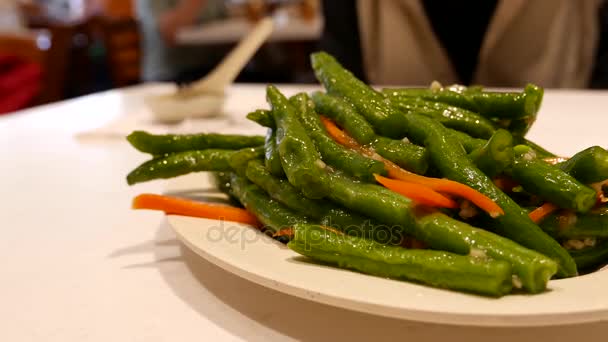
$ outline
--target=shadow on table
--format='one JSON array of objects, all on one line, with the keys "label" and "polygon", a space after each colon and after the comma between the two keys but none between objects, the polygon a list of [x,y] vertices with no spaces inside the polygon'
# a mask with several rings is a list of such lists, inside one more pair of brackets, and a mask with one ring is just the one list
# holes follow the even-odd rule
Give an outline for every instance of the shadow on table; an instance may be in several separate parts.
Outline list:
[{"label": "shadow on table", "polygon": [[[273,337],[282,336],[298,340],[331,341],[343,340],[354,341],[413,340],[428,341],[442,340],[471,342],[478,341],[490,341],[494,342],[509,341],[537,341],[541,338],[549,341],[571,341],[583,338],[585,342],[604,341],[608,332],[608,322],[600,323],[544,328],[494,328],[462,327],[400,320],[351,311],[309,301],[278,292],[256,284],[225,271],[200,257],[185,246],[181,245],[181,260],[192,274],[192,282],[184,280],[185,275],[176,275],[174,268],[165,266],[163,262],[156,263],[159,271],[175,294],[202,316],[235,335],[249,341],[268,341]],[[165,256],[163,252],[163,244],[176,238],[165,220],[157,232],[156,241],[161,242],[154,250],[158,261],[162,261]],[[210,297],[207,293],[216,298],[220,303],[210,303]],[[259,325],[268,328],[259,330]],[[218,305],[225,306],[218,310]]]}]

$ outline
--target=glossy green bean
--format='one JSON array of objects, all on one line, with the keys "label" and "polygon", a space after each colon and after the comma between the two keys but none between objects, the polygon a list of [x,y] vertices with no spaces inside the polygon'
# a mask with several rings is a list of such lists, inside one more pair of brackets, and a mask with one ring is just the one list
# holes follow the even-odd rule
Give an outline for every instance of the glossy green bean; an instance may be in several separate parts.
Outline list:
[{"label": "glossy green bean", "polygon": [[411,114],[406,116],[408,127],[408,136],[417,141],[423,142],[427,148],[431,161],[446,178],[468,185],[487,196],[498,204],[504,210],[504,214],[488,222],[496,232],[517,242],[526,247],[537,251],[555,260],[560,268],[557,274],[564,277],[577,275],[575,263],[569,255],[558,243],[545,233],[531,220],[523,209],[493,183],[491,179],[481,172],[467,157],[464,149],[453,136],[447,133],[447,129],[437,121],[419,114]]},{"label": "glossy green bean", "polygon": [[243,206],[257,218],[260,222],[264,224],[266,230],[271,233],[276,232],[284,228],[288,228],[298,223],[309,223],[309,219],[302,215],[284,206],[278,202],[273,200],[260,188],[256,185],[250,182],[245,178],[233,173],[230,180],[232,194],[241,202]]},{"label": "glossy green bean", "polygon": [[127,176],[127,183],[131,185],[152,180],[172,178],[194,172],[207,171],[231,171],[228,161],[236,151],[226,150],[209,149],[201,151],[189,151],[170,154],[150,160],[142,164],[132,171]]},{"label": "glossy green bean", "polygon": [[[331,185],[330,199],[353,211],[357,211],[388,225],[391,234],[397,237],[412,236],[424,242],[435,249],[440,249],[459,254],[468,254],[472,251],[481,251],[497,259],[510,262],[513,266],[524,287],[531,292],[540,292],[546,287],[547,280],[556,272],[556,264],[549,258],[545,257],[541,254],[522,247],[507,239],[486,231],[474,228],[469,225],[450,218],[441,213],[422,215],[415,208],[411,200],[377,185],[355,182],[344,176],[333,173]],[[555,245],[560,246],[555,241],[548,237]]]},{"label": "glossy green bean", "polygon": [[376,139],[376,135],[371,125],[367,122],[365,118],[361,116],[351,104],[342,98],[319,92],[315,92],[312,96],[317,112],[333,120],[360,144],[365,145],[372,143]]},{"label": "glossy green bean", "polygon": [[237,151],[231,155],[228,161],[230,166],[233,171],[242,176],[244,176],[247,165],[250,160],[257,159],[262,159],[264,156],[265,150],[263,146],[253,148],[248,148]]},{"label": "glossy green bean", "polygon": [[321,155],[323,161],[329,165],[345,172],[359,179],[370,182],[374,182],[374,174],[386,175],[384,163],[367,157],[357,152],[347,148],[335,142],[327,133],[318,115],[315,111],[313,103],[306,93],[300,93],[289,99],[294,106],[301,122],[307,133],[310,136]]},{"label": "glossy green bean", "polygon": [[428,155],[426,149],[417,145],[405,141],[386,138],[378,135],[376,139],[372,145],[377,153],[381,156],[393,162],[401,167],[414,173],[423,174],[428,170]]},{"label": "glossy green bean", "polygon": [[535,150],[537,157],[542,158],[552,158],[557,157],[557,155],[547,150],[541,146],[530,140],[526,139],[521,139],[521,144],[523,144],[530,147]]},{"label": "glossy green bean", "polygon": [[489,177],[493,178],[501,173],[513,164],[514,159],[513,148],[513,136],[507,131],[499,128],[492,136],[485,145],[469,153],[469,157],[477,167]]},{"label": "glossy green bean", "polygon": [[235,150],[250,147],[261,146],[264,142],[263,137],[259,136],[254,136],[232,135],[209,133],[176,135],[172,134],[162,135],[155,135],[142,131],[135,131],[126,137],[130,144],[138,150],[145,153],[149,153],[155,155],[163,155],[168,153],[183,152],[196,150],[215,149],[220,149]]},{"label": "glossy green bean", "polygon": [[299,120],[296,110],[284,95],[280,93],[276,87],[272,86],[267,86],[267,99],[271,106],[277,128],[276,135],[277,145],[283,168],[289,182],[301,191],[306,196],[314,199],[323,197],[326,195],[324,183],[327,182],[327,178],[323,170],[325,166],[317,149]]},{"label": "glossy green bean", "polygon": [[589,237],[592,238],[608,238],[608,208],[602,207],[585,214],[580,214],[556,212],[543,219],[539,226],[546,232],[558,239],[580,239]]},{"label": "glossy green bean", "polygon": [[563,208],[571,209],[583,213],[588,211],[596,204],[596,192],[578,181],[573,177],[556,167],[536,158],[533,149],[524,145],[517,145],[514,149],[515,153],[515,157],[510,176],[524,188],[529,193],[534,194]]},{"label": "glossy green bean", "polygon": [[232,194],[231,184],[230,180],[231,180],[232,171],[228,172],[229,171],[221,171],[219,172],[212,172],[210,176],[211,181],[214,186],[223,193],[227,195],[230,203],[235,206],[240,207],[242,206],[238,199]]},{"label": "glossy green bean", "polygon": [[[265,154],[265,165],[269,172],[273,175],[277,177],[284,177],[285,175],[282,165],[278,149],[276,143],[276,129],[268,128],[264,146]],[[274,120],[272,120],[272,121],[274,125]]]},{"label": "glossy green bean", "polygon": [[289,248],[305,256],[343,268],[350,269],[377,276],[411,280],[438,287],[459,290],[492,296],[501,296],[510,292],[512,287],[511,280],[511,268],[509,264],[503,261],[485,260],[438,251],[426,250],[410,250],[393,246],[388,246],[365,239],[338,234],[318,226],[298,224],[294,226],[295,236],[288,244]]},{"label": "glossy green bean", "polygon": [[461,143],[467,153],[470,153],[477,149],[482,148],[487,142],[487,140],[476,138],[474,138],[467,134],[463,132],[458,131],[449,129],[448,132],[457,140]]},{"label": "glossy green bean", "polygon": [[463,108],[480,114],[488,118],[497,118],[516,119],[528,117],[535,117],[543,98],[543,89],[529,83],[522,92],[496,92],[474,91],[464,91],[460,88],[447,87],[439,89],[417,88],[419,89],[383,89],[383,92],[392,97],[417,97],[426,100],[444,103]]},{"label": "glossy green bean", "polygon": [[537,293],[545,290],[548,281],[557,272],[557,264],[549,258],[539,253],[524,247],[510,240],[484,230],[472,227],[468,224],[449,217],[441,213],[437,212],[421,216],[417,221],[419,228],[417,238],[426,242],[432,249],[448,250],[460,254],[479,255],[509,262],[513,267],[513,272],[519,279],[523,288],[532,293]]},{"label": "glossy green bean", "polygon": [[435,119],[440,122],[446,127],[467,133],[474,137],[488,139],[496,130],[496,125],[487,118],[476,113],[465,109],[443,103],[424,100],[417,98],[397,96],[390,96],[390,92],[388,96],[395,107],[405,113],[415,112]]},{"label": "glossy green bean", "polygon": [[[291,209],[308,217],[316,219],[319,223],[337,228],[342,231],[350,231],[350,233],[358,233],[363,234],[370,229],[373,225],[370,219],[355,213],[349,212],[329,201],[323,200],[312,200],[303,196],[301,192],[291,185],[288,181],[272,176],[262,164],[259,160],[251,160],[247,166],[246,175],[249,180],[264,190],[273,199],[281,203]],[[370,233],[366,235],[370,238]]]},{"label": "glossy green bean", "polygon": [[568,173],[581,182],[587,184],[603,181],[608,179],[608,151],[598,146],[592,146],[576,154],[566,161],[557,165],[560,169]]},{"label": "glossy green bean", "polygon": [[318,52],[311,55],[311,62],[317,78],[324,86],[329,93],[338,95],[348,100],[367,121],[371,123],[377,133],[387,137],[399,139],[405,137],[405,128],[401,113],[391,106],[382,95],[355,77],[352,73],[345,69],[337,62],[335,58],[324,52]]},{"label": "glossy green bean", "polygon": [[248,113],[246,117],[250,120],[257,123],[262,126],[265,127],[274,129],[275,127],[274,119],[271,111],[267,110],[259,109],[252,112]]}]

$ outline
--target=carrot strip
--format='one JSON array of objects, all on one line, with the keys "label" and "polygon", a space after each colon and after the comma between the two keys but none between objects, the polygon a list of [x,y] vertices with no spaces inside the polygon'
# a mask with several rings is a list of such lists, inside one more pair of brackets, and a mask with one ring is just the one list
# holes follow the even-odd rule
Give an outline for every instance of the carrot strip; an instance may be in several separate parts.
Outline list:
[{"label": "carrot strip", "polygon": [[288,236],[293,237],[295,233],[293,228],[289,227],[291,228],[285,228],[280,230],[276,232],[271,236],[275,237]]},{"label": "carrot strip", "polygon": [[132,209],[144,209],[164,211],[168,215],[178,215],[230,221],[243,223],[258,227],[262,226],[255,216],[246,210],[229,206],[203,203],[185,199],[168,196],[152,194],[140,194],[133,199],[132,205]]},{"label": "carrot strip", "polygon": [[322,121],[331,137],[337,142],[345,146],[359,151],[373,158],[384,162],[389,177],[410,183],[415,183],[426,186],[437,192],[441,192],[461,197],[466,199],[473,203],[494,218],[504,214],[504,210],[488,197],[476,190],[464,184],[445,179],[441,179],[422,176],[405,170],[388,160],[377,155],[374,151],[359,144],[345,132],[336,126],[334,122],[325,117],[321,116]]},{"label": "carrot strip", "polygon": [[362,146],[345,132],[338,127],[333,121],[326,117],[320,114],[320,119],[331,137],[338,143],[346,147],[354,149],[360,149]]},{"label": "carrot strip", "polygon": [[457,208],[458,204],[454,201],[442,195],[428,187],[420,184],[391,179],[374,174],[374,177],[378,182],[387,188],[411,199],[417,203],[433,207],[452,208]]},{"label": "carrot strip", "polygon": [[536,223],[538,223],[547,216],[559,208],[556,205],[552,203],[547,202],[530,212],[529,215],[530,219]]},{"label": "carrot strip", "polygon": [[454,195],[467,199],[481,209],[488,213],[491,217],[495,218],[505,213],[495,202],[485,195],[474,189],[464,184],[454,181],[446,179],[433,178],[422,176],[400,169],[400,171],[396,172],[389,170],[389,176],[408,182],[413,182],[424,185],[438,192]]}]

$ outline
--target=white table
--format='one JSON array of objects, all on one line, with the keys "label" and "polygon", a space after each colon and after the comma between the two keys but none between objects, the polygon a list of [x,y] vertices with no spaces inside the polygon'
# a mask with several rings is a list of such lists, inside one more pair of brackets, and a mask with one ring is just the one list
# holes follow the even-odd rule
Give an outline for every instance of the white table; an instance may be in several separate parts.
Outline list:
[{"label": "white table", "polygon": [[[225,44],[236,43],[248,33],[255,25],[245,18],[231,18],[229,19],[209,23],[203,26],[195,26],[186,28],[178,32],[176,41],[180,44],[187,45],[220,44]],[[322,27],[322,19],[317,16],[314,20],[308,21],[298,17],[291,17],[283,15],[276,17],[275,22],[276,28],[268,39],[268,42],[283,42],[316,41],[321,37]]]},{"label": "white table", "polygon": [[[142,192],[162,193],[164,182],[154,182],[129,188],[124,179],[127,172],[145,159],[121,140],[103,139],[77,140],[74,134],[100,126],[116,117],[139,110],[141,94],[150,91],[150,87],[139,87],[128,90],[108,92],[0,117],[0,190],[1,233],[0,238],[0,341],[221,341],[348,340],[353,341],[406,339],[410,341],[606,341],[608,322],[563,327],[503,329],[446,326],[394,320],[335,308],[284,295],[243,280],[212,265],[180,246],[162,214],[154,212],[136,212],[129,209],[131,197]],[[605,114],[608,98],[607,93],[549,91],[537,127],[531,133],[531,139],[538,135],[538,130],[547,129],[563,137],[564,145],[556,147],[556,152],[569,154],[589,145],[607,141],[587,141],[583,129],[604,132],[605,126],[585,124]],[[226,110],[240,130],[261,131],[241,118],[249,109],[264,106],[263,87],[240,85],[231,90]],[[581,123],[560,124],[559,119],[575,115]],[[603,105],[580,109],[583,101],[599,101]],[[282,87],[292,93],[296,89]]]}]

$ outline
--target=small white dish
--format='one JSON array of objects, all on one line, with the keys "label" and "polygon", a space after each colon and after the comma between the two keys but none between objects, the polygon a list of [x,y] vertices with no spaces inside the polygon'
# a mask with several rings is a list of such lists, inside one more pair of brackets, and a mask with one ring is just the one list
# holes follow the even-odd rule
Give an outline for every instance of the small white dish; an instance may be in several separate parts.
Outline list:
[{"label": "small white dish", "polygon": [[242,69],[271,34],[274,28],[273,18],[264,18],[258,22],[247,36],[242,39],[239,43],[222,61],[219,65],[206,76],[199,80],[175,90],[170,93],[149,97],[144,100],[157,121],[168,123],[174,123],[189,118],[200,118],[220,114],[223,108],[225,88],[232,83]]},{"label": "small white dish", "polygon": [[225,95],[210,94],[202,96],[196,96],[186,97],[182,99],[178,98],[172,94],[165,94],[149,96],[144,98],[144,102],[148,107],[156,120],[165,123],[176,123],[188,118],[199,118],[220,115],[222,112],[225,99]]}]

